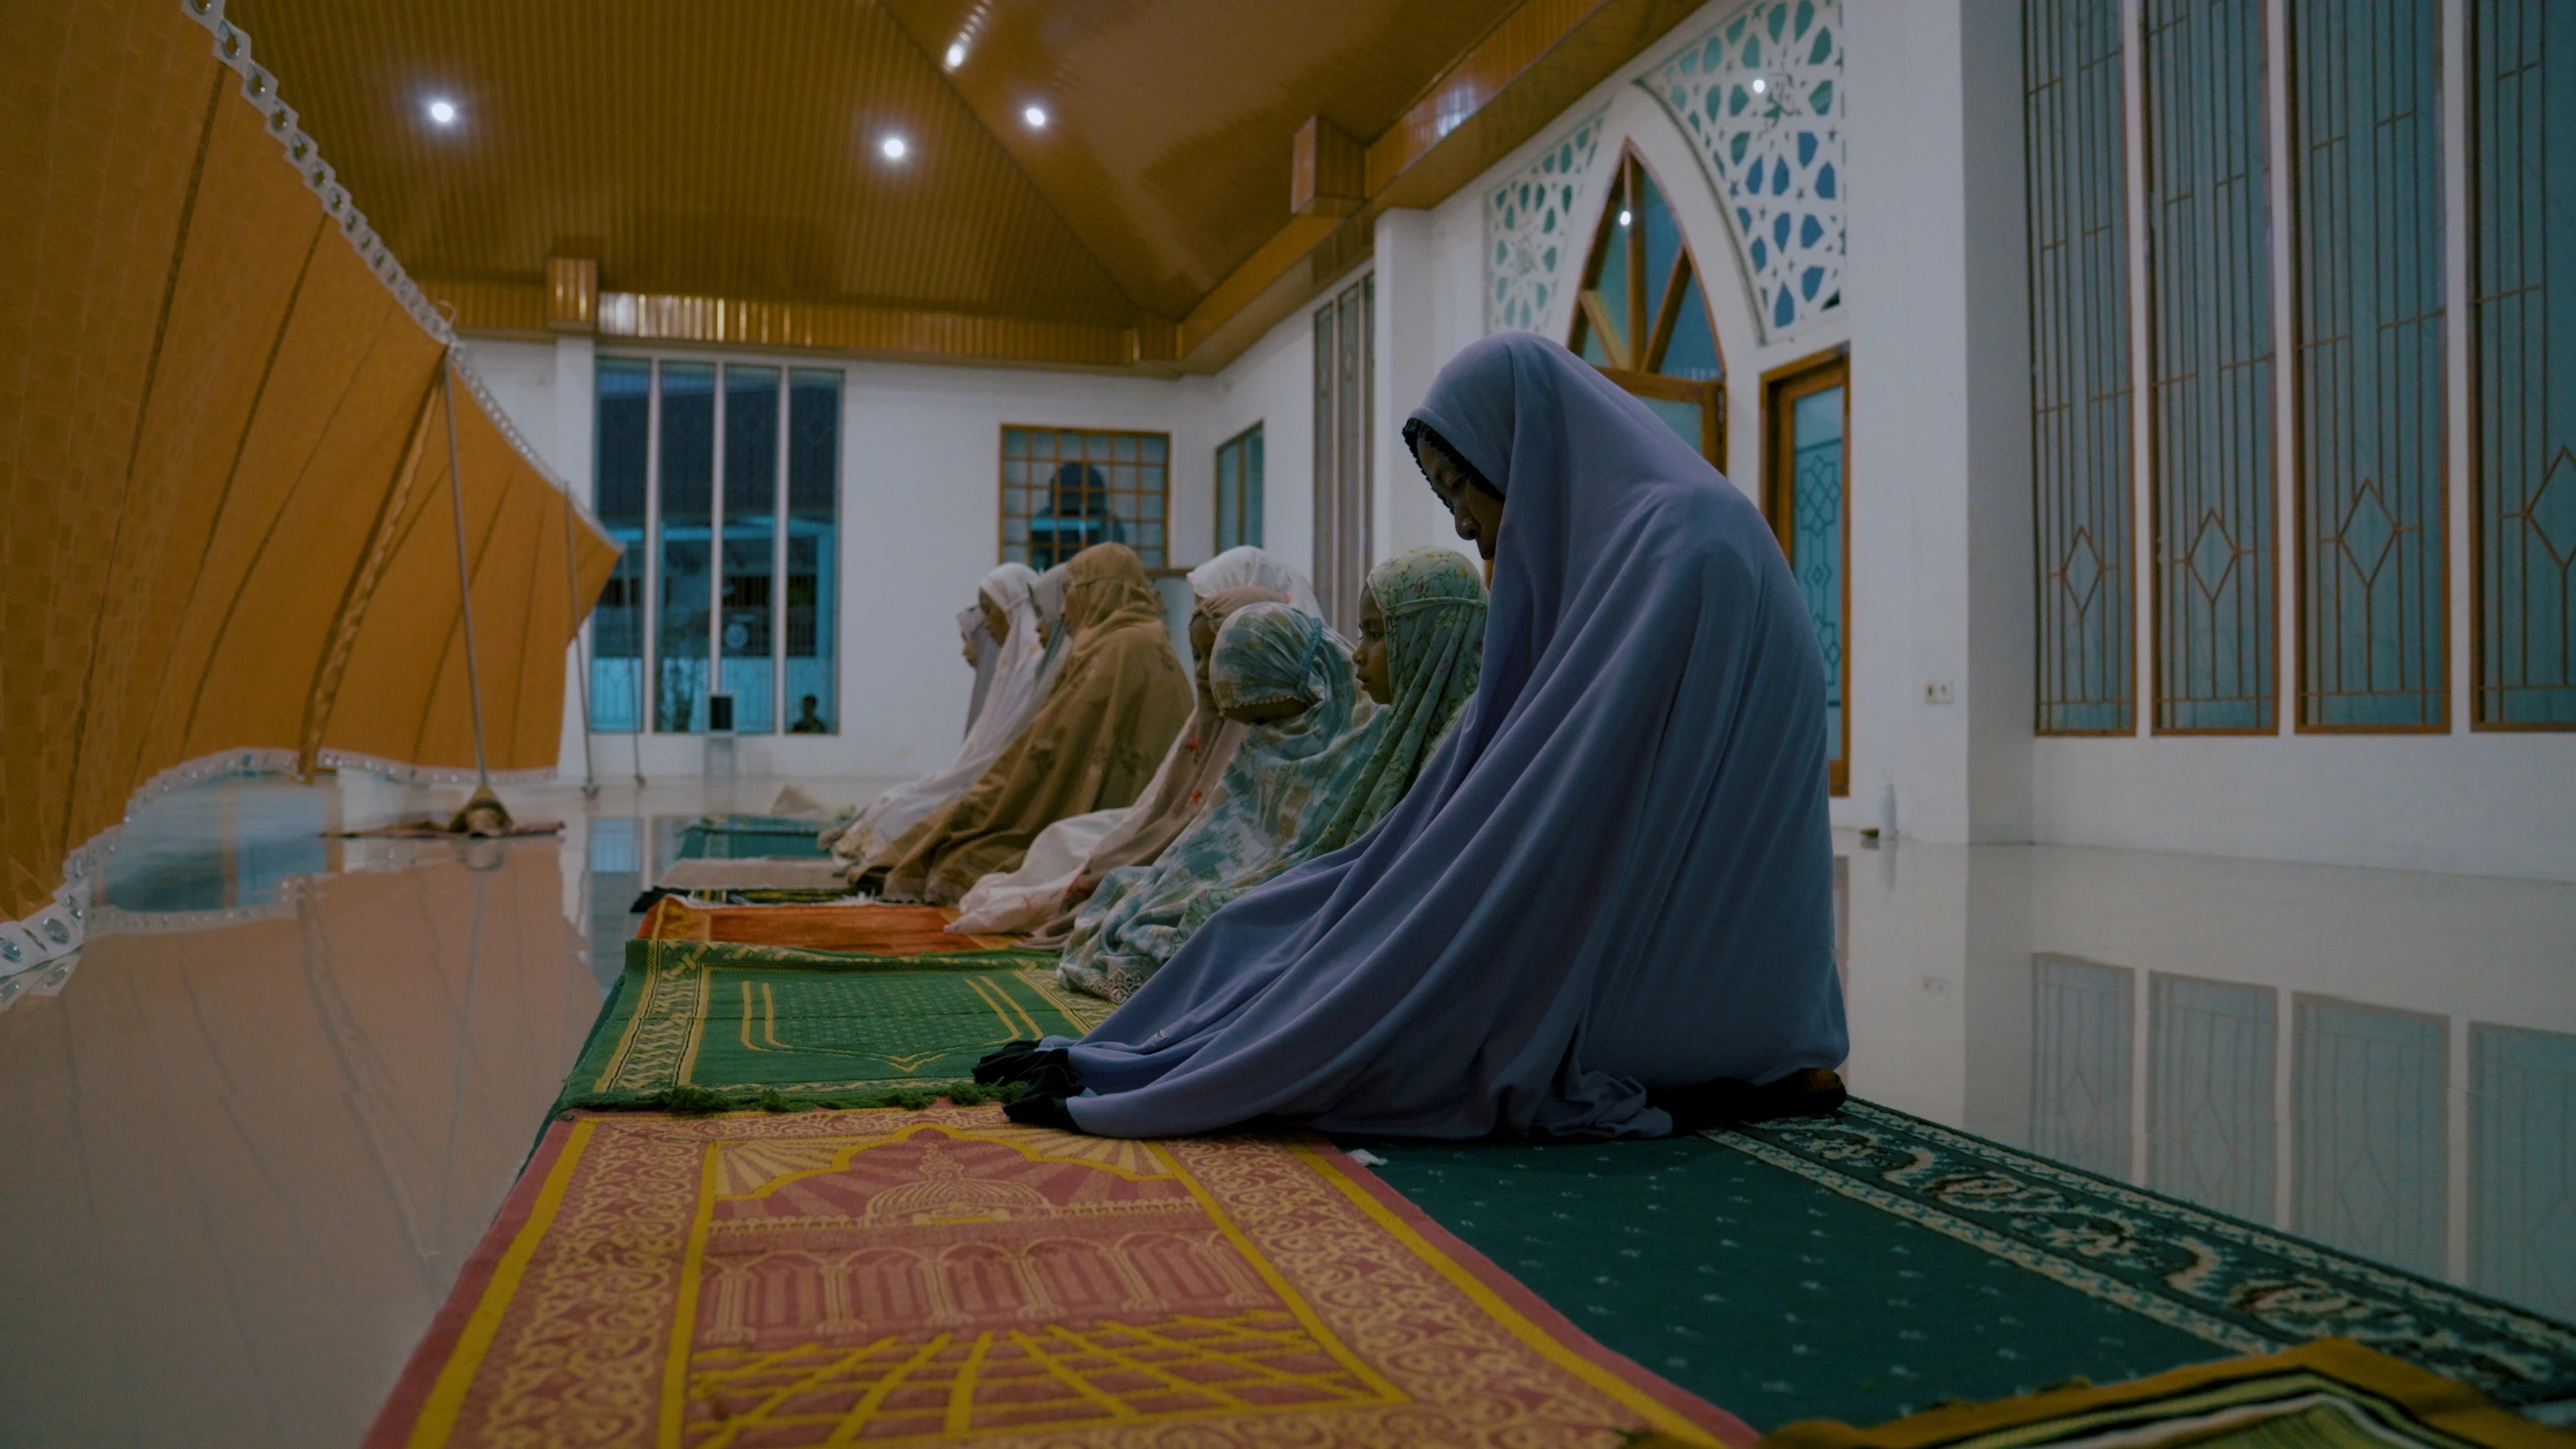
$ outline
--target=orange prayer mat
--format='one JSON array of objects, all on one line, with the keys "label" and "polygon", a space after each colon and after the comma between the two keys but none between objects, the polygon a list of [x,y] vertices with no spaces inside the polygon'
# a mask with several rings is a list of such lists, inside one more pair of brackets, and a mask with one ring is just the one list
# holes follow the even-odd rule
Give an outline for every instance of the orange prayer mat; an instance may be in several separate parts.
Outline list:
[{"label": "orange prayer mat", "polygon": [[650,908],[638,929],[638,940],[697,941],[783,946],[900,957],[1003,949],[1018,945],[1018,937],[950,934],[943,928],[959,914],[955,909],[924,905],[861,904],[857,905],[793,904],[714,906],[694,904],[676,896],[664,896]]},{"label": "orange prayer mat", "polygon": [[1643,1430],[1694,1444],[1751,1445],[1750,1428],[1602,1348],[1322,1140],[1256,1135],[1126,1142],[1016,1125],[993,1107],[730,1115],[699,1119],[600,1113],[557,1123],[472,1258],[365,1441],[373,1449],[490,1444],[719,1446],[962,1443],[993,1446],[1476,1445],[1614,1447]]}]

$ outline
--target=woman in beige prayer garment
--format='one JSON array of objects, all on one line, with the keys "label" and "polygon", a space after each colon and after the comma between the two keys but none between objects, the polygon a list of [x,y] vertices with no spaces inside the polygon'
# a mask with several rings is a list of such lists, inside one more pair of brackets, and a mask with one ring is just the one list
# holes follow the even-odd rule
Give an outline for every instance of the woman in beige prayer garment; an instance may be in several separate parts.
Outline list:
[{"label": "woman in beige prayer garment", "polygon": [[1134,552],[1122,544],[1101,544],[1086,550],[1068,562],[1065,616],[1074,637],[1054,689],[1025,730],[960,799],[916,825],[866,866],[860,884],[882,875],[881,899],[953,904],[985,874],[1015,869],[1040,830],[1062,818],[1133,803],[1191,712],[1193,692],[1174,652],[1159,597]]}]

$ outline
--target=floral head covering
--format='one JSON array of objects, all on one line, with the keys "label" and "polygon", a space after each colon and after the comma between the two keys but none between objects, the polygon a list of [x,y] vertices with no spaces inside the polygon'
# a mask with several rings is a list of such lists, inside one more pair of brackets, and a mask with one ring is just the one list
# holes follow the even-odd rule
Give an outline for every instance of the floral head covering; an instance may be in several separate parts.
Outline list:
[{"label": "floral head covering", "polygon": [[[1219,630],[1210,664],[1210,692],[1220,710],[1294,700],[1311,707],[1333,698],[1336,668],[1347,673],[1349,666],[1331,634],[1316,617],[1283,604],[1251,604],[1230,615]],[[1347,716],[1352,700],[1339,699],[1340,712]]]},{"label": "floral head covering", "polygon": [[1319,852],[1337,849],[1364,834],[1405,793],[1480,682],[1487,594],[1478,570],[1462,553],[1446,548],[1418,548],[1379,563],[1369,574],[1364,587],[1385,616],[1393,700],[1377,739],[1377,752],[1361,775],[1358,788],[1342,802],[1319,842]]}]

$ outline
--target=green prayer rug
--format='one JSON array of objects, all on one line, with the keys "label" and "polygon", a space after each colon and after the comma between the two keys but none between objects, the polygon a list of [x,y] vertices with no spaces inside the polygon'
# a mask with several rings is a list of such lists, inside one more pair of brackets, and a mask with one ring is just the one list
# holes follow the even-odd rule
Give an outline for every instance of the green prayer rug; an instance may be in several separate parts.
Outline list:
[{"label": "green prayer rug", "polygon": [[816,858],[828,853],[817,840],[825,821],[795,817],[740,813],[728,813],[700,817],[684,828],[678,857],[684,859],[738,859],[762,857]]},{"label": "green prayer rug", "polygon": [[2070,1169],[1880,1107],[1854,1102],[1837,1117],[1654,1142],[1440,1144],[1368,1141],[1380,1176],[1606,1345],[1763,1429],[1814,1416],[1864,1423],[1905,1415],[1947,1399],[1983,1400],[2030,1392],[2077,1377],[2105,1383],[2336,1334],[2475,1386],[2504,1404],[2544,1403],[2576,1392],[2576,1330],[2502,1304]]},{"label": "green prayer rug", "polygon": [[713,1096],[735,1104],[866,1106],[966,1078],[979,1058],[1010,1040],[1049,1035],[1082,1036],[1111,1006],[1066,990],[1055,979],[1053,953],[1010,950],[899,958],[743,944],[630,940],[622,980],[558,1100],[557,1109],[656,1106]]}]

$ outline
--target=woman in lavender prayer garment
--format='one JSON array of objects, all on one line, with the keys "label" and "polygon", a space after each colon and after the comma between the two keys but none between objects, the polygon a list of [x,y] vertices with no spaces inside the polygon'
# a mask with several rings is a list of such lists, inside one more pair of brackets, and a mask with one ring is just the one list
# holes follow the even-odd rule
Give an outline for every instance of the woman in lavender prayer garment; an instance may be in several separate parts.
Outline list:
[{"label": "woman in lavender prayer garment", "polygon": [[1371,832],[1232,900],[1088,1038],[1018,1043],[986,1060],[979,1077],[1028,1083],[1013,1117],[1113,1137],[1203,1132],[1263,1116],[1333,1130],[1456,1138],[1509,1134],[1655,1136],[1731,1120],[1833,1109],[1848,1036],[1832,950],[1822,659],[1808,614],[1767,525],[1752,504],[1642,405],[1563,348],[1525,332],[1473,343],[1437,377],[1406,433],[1464,537],[1496,565],[1480,687],[1414,786]]}]

